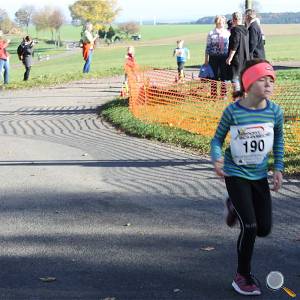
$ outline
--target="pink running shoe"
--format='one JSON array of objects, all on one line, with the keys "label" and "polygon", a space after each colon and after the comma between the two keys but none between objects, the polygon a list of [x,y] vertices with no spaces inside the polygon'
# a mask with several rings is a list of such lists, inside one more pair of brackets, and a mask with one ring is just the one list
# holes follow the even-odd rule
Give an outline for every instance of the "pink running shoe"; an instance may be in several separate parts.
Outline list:
[{"label": "pink running shoe", "polygon": [[246,276],[240,275],[242,274],[237,273],[232,283],[232,285],[235,291],[240,294],[245,295],[253,296],[257,295],[261,295],[261,290],[258,283],[256,283],[256,281],[252,275]]},{"label": "pink running shoe", "polygon": [[231,198],[227,198],[225,202],[225,218],[226,224],[230,227],[234,227],[232,226],[236,225],[238,218],[237,219],[237,214],[230,199]]}]

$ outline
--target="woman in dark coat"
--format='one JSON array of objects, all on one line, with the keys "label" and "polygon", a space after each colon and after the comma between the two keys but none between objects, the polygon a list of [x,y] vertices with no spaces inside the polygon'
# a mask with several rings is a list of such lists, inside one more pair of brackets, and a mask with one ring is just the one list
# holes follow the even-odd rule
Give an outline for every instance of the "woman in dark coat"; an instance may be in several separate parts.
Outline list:
[{"label": "woman in dark coat", "polygon": [[27,81],[29,78],[31,68],[32,64],[33,51],[34,41],[28,36],[26,36],[23,41],[22,44],[22,52],[21,59],[25,67],[24,80],[25,81]]},{"label": "woman in dark coat", "polygon": [[243,19],[242,18],[242,14],[238,12],[232,13],[232,24],[233,26],[231,30],[231,34],[229,40],[229,54],[226,62],[230,67],[230,75],[233,86],[234,92],[240,91],[240,81],[239,79],[241,70],[245,67],[246,61],[250,59],[249,50],[249,40],[248,31],[246,27],[242,23]]}]

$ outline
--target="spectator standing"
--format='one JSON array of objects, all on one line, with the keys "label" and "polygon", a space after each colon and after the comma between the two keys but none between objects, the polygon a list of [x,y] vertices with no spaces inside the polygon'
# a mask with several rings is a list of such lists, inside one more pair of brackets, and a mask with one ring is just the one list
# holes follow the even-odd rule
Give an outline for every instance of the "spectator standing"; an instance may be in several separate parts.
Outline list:
[{"label": "spectator standing", "polygon": [[265,35],[263,29],[261,25],[261,24],[260,20],[257,16],[256,21],[258,24],[261,30],[262,37],[263,41],[263,44],[264,46],[266,41],[265,40]]},{"label": "spectator standing", "polygon": [[230,31],[231,31],[232,25],[232,20],[231,19],[227,21],[227,30]]},{"label": "spectator standing", "polygon": [[135,50],[133,46],[129,46],[127,49],[127,52],[125,56],[125,62],[124,66],[125,72],[125,80],[122,87],[121,92],[121,96],[124,97],[128,96],[129,90],[128,77],[133,75],[134,76],[136,81],[138,81],[138,72],[137,74],[138,69],[138,65],[135,58]]},{"label": "spectator standing", "polygon": [[3,77],[4,81],[4,84],[8,84],[9,82],[9,54],[6,50],[10,42],[10,40],[8,39],[4,39],[2,30],[0,30],[0,77],[4,76]]},{"label": "spectator standing", "polygon": [[184,40],[179,40],[175,43],[177,43],[177,47],[175,48],[173,52],[173,56],[176,56],[177,61],[178,77],[179,80],[184,78],[184,66],[187,59],[190,59],[190,53],[188,48],[184,47]]},{"label": "spectator standing", "polygon": [[93,24],[89,22],[85,24],[85,30],[82,35],[83,51],[83,57],[85,61],[85,63],[83,69],[83,73],[89,73],[92,59],[94,49],[95,45],[95,42],[98,37],[98,35],[94,35],[93,32]]},{"label": "spectator standing", "polygon": [[[230,32],[225,28],[226,18],[223,16],[217,15],[214,20],[215,28],[211,31],[210,31],[207,37],[207,41],[205,55],[205,65],[209,64],[213,70],[214,76],[213,80],[222,80],[221,91],[221,96],[226,95],[226,85],[224,81],[228,79],[228,67],[226,61],[228,55],[229,41]],[[212,96],[217,96],[217,81],[212,81],[211,92]]]},{"label": "spectator standing", "polygon": [[248,31],[246,27],[241,23],[243,23],[242,14],[239,12],[234,12],[232,15],[232,23],[233,27],[231,29],[231,34],[229,40],[229,54],[226,62],[230,67],[229,76],[233,84],[234,91],[239,91],[240,89],[239,77],[241,71],[244,67],[247,60],[249,60],[249,42]]},{"label": "spectator standing", "polygon": [[260,24],[257,17],[256,18],[256,14],[255,10],[249,9],[247,9],[245,13],[246,14],[245,18],[246,24],[249,34],[249,51],[250,59],[254,59],[256,58],[261,59],[265,59],[264,38]]},{"label": "spectator standing", "polygon": [[129,82],[128,81],[128,71],[133,72],[135,72],[137,67],[137,65],[135,57],[135,50],[133,46],[129,46],[127,49],[127,53],[125,57],[125,83]]},{"label": "spectator standing", "polygon": [[34,41],[28,36],[26,36],[21,44],[22,50],[22,55],[21,53],[20,58],[25,66],[24,81],[27,81],[29,78],[31,68],[32,64],[33,51]]}]

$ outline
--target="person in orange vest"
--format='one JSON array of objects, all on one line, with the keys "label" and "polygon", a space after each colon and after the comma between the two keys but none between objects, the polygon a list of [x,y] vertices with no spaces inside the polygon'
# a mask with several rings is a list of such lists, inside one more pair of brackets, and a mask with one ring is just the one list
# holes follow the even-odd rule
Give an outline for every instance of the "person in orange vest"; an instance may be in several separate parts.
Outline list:
[{"label": "person in orange vest", "polygon": [[129,81],[128,80],[128,74],[127,70],[130,71],[128,70],[134,71],[137,67],[137,65],[135,57],[135,50],[133,46],[129,46],[127,49],[127,53],[125,57],[125,82]]},{"label": "person in orange vest", "polygon": [[125,72],[125,78],[121,92],[121,96],[123,97],[128,96],[129,89],[128,86],[128,75],[129,73],[133,73],[135,76],[136,80],[138,80],[138,77],[136,72],[138,69],[138,65],[135,58],[135,50],[133,46],[130,46],[127,48],[127,52],[125,56],[125,66],[124,64]]},{"label": "person in orange vest", "polygon": [[89,73],[92,59],[93,53],[95,46],[95,42],[98,37],[98,35],[93,35],[93,24],[89,22],[85,25],[86,30],[83,33],[82,37],[82,41],[83,47],[82,45],[83,53],[83,57],[85,61],[85,63],[83,69],[83,73]]}]

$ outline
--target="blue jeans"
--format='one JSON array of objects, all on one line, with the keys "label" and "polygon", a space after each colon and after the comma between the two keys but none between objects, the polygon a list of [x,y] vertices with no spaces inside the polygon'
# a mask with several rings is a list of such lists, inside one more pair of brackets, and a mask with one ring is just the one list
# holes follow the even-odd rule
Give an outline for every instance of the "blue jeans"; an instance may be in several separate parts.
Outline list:
[{"label": "blue jeans", "polygon": [[233,88],[234,92],[240,91],[241,89],[240,83],[240,79],[237,75],[236,77],[233,77],[231,81],[233,85]]},{"label": "blue jeans", "polygon": [[90,69],[91,61],[92,61],[93,49],[91,49],[90,51],[89,49],[89,54],[87,60],[85,62],[83,69],[83,73],[89,73]]},{"label": "blue jeans", "polygon": [[4,84],[8,84],[9,78],[9,61],[7,60],[0,59],[0,76],[2,79],[2,73],[4,69]]}]

